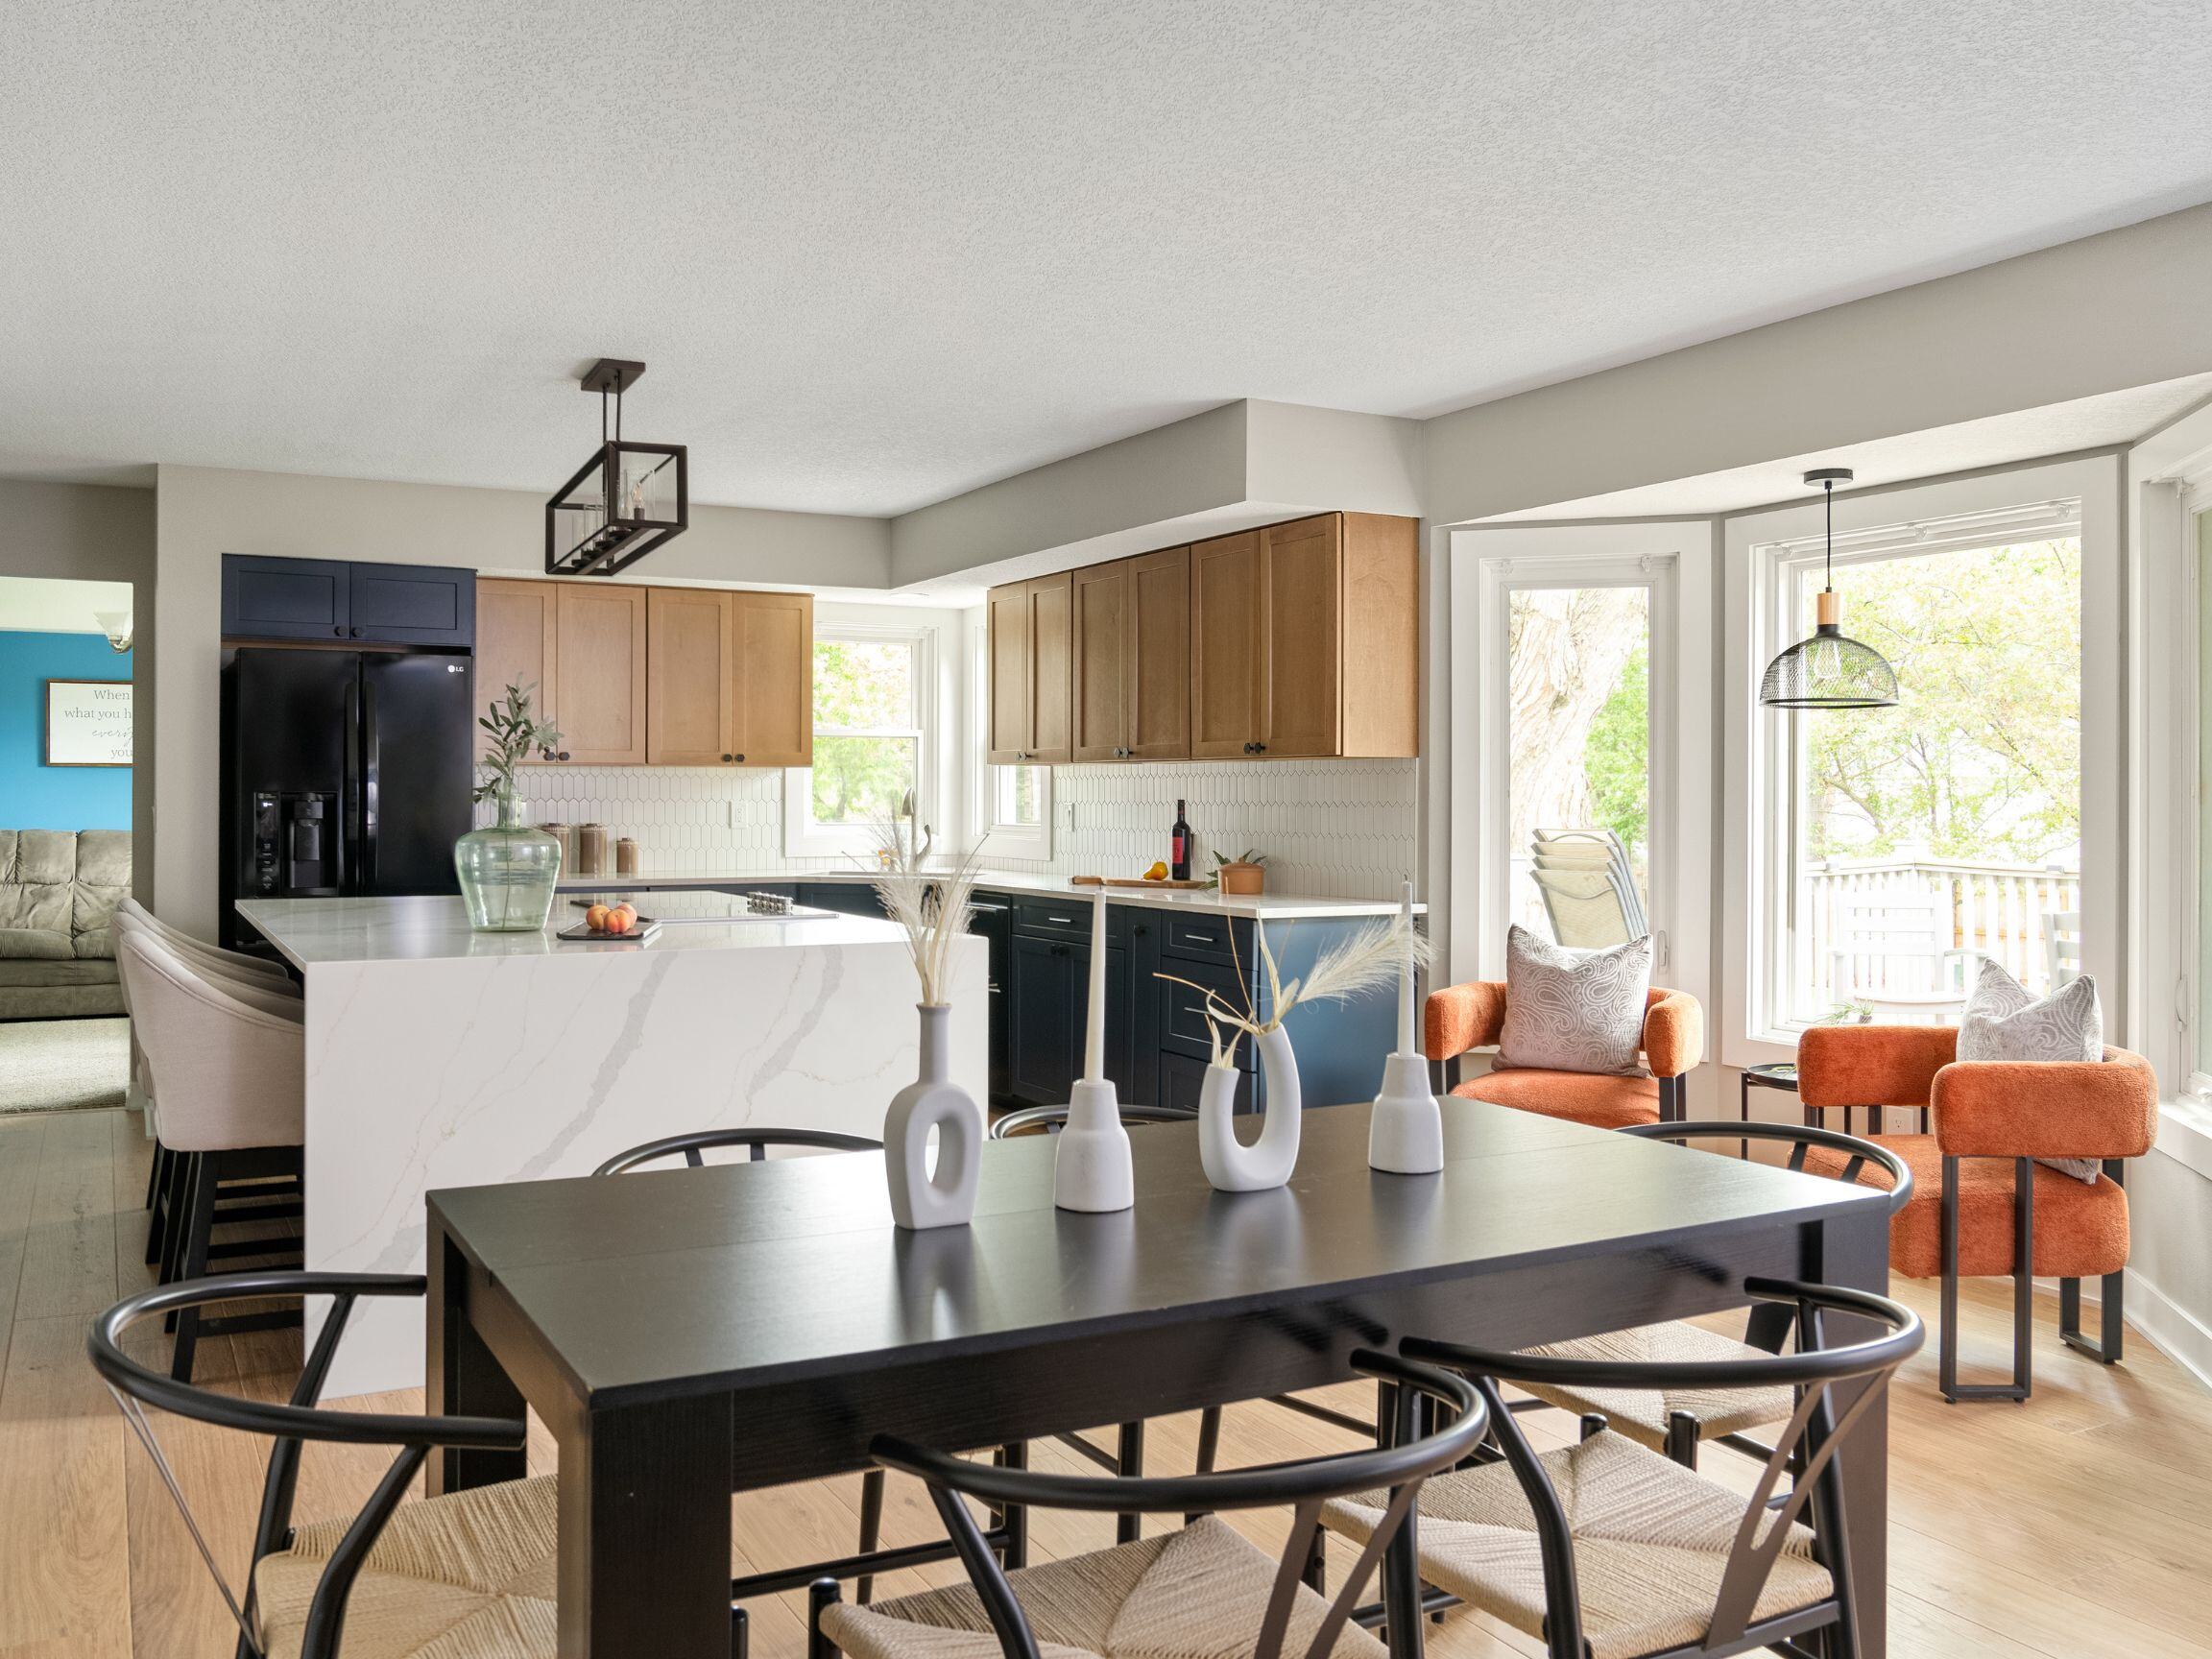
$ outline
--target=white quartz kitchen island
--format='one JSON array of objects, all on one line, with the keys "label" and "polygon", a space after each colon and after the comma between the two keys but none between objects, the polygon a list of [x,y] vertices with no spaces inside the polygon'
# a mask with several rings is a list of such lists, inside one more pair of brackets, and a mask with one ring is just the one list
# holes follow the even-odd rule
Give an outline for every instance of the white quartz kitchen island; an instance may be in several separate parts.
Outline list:
[{"label": "white quartz kitchen island", "polygon": [[[421,1272],[424,1262],[424,1194],[431,1189],[587,1174],[609,1156],[642,1141],[694,1130],[749,1125],[823,1128],[878,1137],[889,1099],[918,1070],[917,985],[902,933],[888,923],[859,918],[672,920],[641,945],[564,944],[552,933],[473,934],[456,898],[243,901],[237,908],[305,977],[305,1265],[324,1270]],[[343,1395],[422,1383],[423,1324],[415,1303],[358,1304],[329,1388]],[[986,1092],[986,946],[962,940],[951,1028],[954,1077],[981,1101]],[[672,915],[741,912],[743,905],[706,896],[668,907]],[[552,928],[577,919],[564,902]]]}]

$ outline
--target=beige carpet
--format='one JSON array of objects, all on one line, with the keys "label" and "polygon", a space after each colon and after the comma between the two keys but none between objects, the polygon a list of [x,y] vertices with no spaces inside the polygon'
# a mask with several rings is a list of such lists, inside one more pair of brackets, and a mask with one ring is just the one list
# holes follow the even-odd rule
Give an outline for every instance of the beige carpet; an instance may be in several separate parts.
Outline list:
[{"label": "beige carpet", "polygon": [[129,1020],[118,1017],[0,1022],[0,1114],[116,1107],[124,1103],[129,1069]]}]

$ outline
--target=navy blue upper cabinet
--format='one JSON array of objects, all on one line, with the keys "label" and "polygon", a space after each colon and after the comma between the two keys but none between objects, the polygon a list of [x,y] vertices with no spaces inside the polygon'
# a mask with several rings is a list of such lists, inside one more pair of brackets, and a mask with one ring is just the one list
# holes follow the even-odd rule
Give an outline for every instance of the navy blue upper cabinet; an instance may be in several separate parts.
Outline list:
[{"label": "navy blue upper cabinet", "polygon": [[350,622],[349,566],[346,562],[227,555],[222,558],[222,631],[226,637],[252,638],[346,639]]},{"label": "navy blue upper cabinet", "polygon": [[222,631],[229,638],[290,639],[469,647],[474,644],[475,571],[460,567],[420,566],[225,554],[222,563]]},{"label": "navy blue upper cabinet", "polygon": [[475,641],[476,571],[467,568],[354,563],[349,567],[349,637],[373,642],[472,647]]}]

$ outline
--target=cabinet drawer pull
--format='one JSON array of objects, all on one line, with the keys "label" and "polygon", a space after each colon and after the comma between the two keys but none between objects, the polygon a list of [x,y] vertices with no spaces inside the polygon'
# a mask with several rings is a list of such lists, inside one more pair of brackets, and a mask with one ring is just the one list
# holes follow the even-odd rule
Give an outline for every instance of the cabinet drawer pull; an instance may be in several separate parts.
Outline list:
[{"label": "cabinet drawer pull", "polygon": [[1203,945],[1213,945],[1217,943],[1215,936],[1210,934],[1186,932],[1183,936],[1185,942]]},{"label": "cabinet drawer pull", "polygon": [[1074,926],[1075,918],[1055,915],[1046,917],[1049,922],[1056,925]]}]

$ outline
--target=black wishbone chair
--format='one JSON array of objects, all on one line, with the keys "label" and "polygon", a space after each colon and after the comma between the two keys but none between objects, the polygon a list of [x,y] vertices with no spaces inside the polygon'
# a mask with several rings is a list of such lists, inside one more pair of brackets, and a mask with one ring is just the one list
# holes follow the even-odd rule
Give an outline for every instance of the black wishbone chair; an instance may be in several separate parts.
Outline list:
[{"label": "black wishbone chair", "polygon": [[[1891,1373],[1923,1345],[1923,1326],[1908,1308],[1869,1291],[1753,1278],[1744,1291],[1792,1313],[1797,1351],[1727,1360],[1636,1364],[1537,1357],[1409,1337],[1400,1345],[1407,1358],[1469,1374],[1487,1402],[1502,1459],[1432,1477],[1420,1494],[1419,1576],[1544,1642],[1549,1659],[1712,1659],[1767,1647],[1806,1659],[1856,1659],[1860,1651],[1838,1451],[1886,1387]],[[1500,1398],[1500,1382],[1576,1389],[1796,1389],[1799,1398],[1748,1500],[1621,1434],[1601,1431],[1567,1447],[1538,1455]],[[1371,1498],[1329,1503],[1323,1524],[1358,1542],[1389,1521]],[[1830,1347],[1822,1327],[1832,1313],[1882,1326],[1874,1336]],[[1848,1382],[1861,1385],[1838,1410],[1835,1387]],[[1787,1499],[1773,1503],[1785,1473],[1797,1474]]]},{"label": "black wishbone chair", "polygon": [[[1180,1477],[1070,1476],[978,1463],[883,1435],[872,1444],[878,1461],[923,1479],[970,1575],[971,1585],[927,1591],[868,1608],[842,1604],[833,1578],[812,1587],[808,1659],[1040,1659],[1040,1643],[1112,1659],[1122,1653],[1167,1659],[1243,1653],[1262,1659],[1384,1659],[1384,1647],[1351,1619],[1355,1599],[1403,1528],[1405,1536],[1384,1573],[1393,1659],[1419,1659],[1423,1643],[1412,1519],[1424,1479],[1472,1455],[1486,1431],[1490,1410],[1468,1380],[1395,1356],[1362,1351],[1350,1358],[1355,1371],[1394,1384],[1399,1417],[1394,1444],[1295,1462]],[[1047,1507],[1095,1512],[1198,1513],[1200,1518],[1180,1529],[1009,1574],[1000,1568],[963,1500],[969,1497],[1000,1508]],[[1326,1600],[1304,1581],[1327,1503],[1349,1494],[1373,1492],[1382,1516],[1334,1600]],[[1214,1512],[1290,1506],[1290,1536],[1273,1562]]]},{"label": "black wishbone chair", "polygon": [[[518,1451],[526,1431],[521,1419],[364,1413],[318,1408],[317,1401],[355,1302],[361,1296],[423,1296],[423,1276],[277,1271],[176,1283],[129,1297],[99,1316],[88,1334],[88,1357],[154,1462],[240,1631],[237,1659],[404,1659],[449,1636],[475,1659],[549,1659],[555,1650],[556,1506],[552,1476],[509,1481],[404,1504],[432,1448]],[[219,1394],[150,1369],[124,1354],[122,1334],[137,1321],[211,1303],[328,1294],[333,1304],[287,1404],[278,1405]],[[146,1414],[146,1407],[273,1439],[246,1589],[236,1595],[220,1571]],[[397,1455],[358,1513],[349,1519],[295,1526],[292,1513],[302,1444],[309,1441],[397,1447]]]},{"label": "black wishbone chair", "polygon": [[[872,1599],[874,1575],[951,1559],[956,1551],[950,1540],[885,1550],[879,1547],[886,1479],[882,1467],[872,1467],[863,1476],[857,1553],[847,1558],[749,1575],[733,1580],[733,1659],[745,1659],[749,1649],[749,1614],[738,1602],[804,1587],[826,1575],[855,1580],[855,1599],[864,1604]],[[607,1160],[593,1171],[594,1176],[617,1175],[680,1154],[687,1167],[703,1167],[705,1150],[745,1148],[750,1162],[763,1162],[771,1148],[800,1148],[816,1151],[881,1151],[882,1142],[841,1132],[780,1127],[708,1130],[668,1137],[637,1145]],[[992,1544],[1018,1565],[1025,1551],[1025,1518],[1018,1511],[995,1511],[990,1533]],[[1003,1448],[998,1455],[1020,1462],[1024,1448]]]},{"label": "black wishbone chair", "polygon": [[[1527,1390],[1532,1398],[1513,1403],[1517,1411],[1551,1405],[1581,1416],[1586,1433],[1608,1427],[1695,1470],[1701,1445],[1709,1441],[1764,1462],[1772,1448],[1745,1435],[1744,1430],[1787,1420],[1797,1402],[1791,1389],[1780,1384],[1762,1390],[1582,1390],[1539,1384]],[[1632,1363],[1752,1358],[1780,1350],[1793,1324],[1790,1310],[1774,1303],[1753,1307],[1743,1341],[1685,1320],[1540,1345],[1526,1352],[1537,1357]],[[1840,1179],[1852,1184],[1869,1163],[1887,1170],[1893,1182],[1891,1214],[1911,1195],[1912,1176],[1902,1159],[1886,1147],[1853,1136],[1816,1127],[1731,1121],[1725,1125],[1715,1122],[1665,1122],[1625,1126],[1617,1133],[1680,1143],[1700,1140],[1760,1141],[1790,1144],[1789,1168],[1803,1173],[1812,1148],[1830,1150],[1844,1160]]]}]

